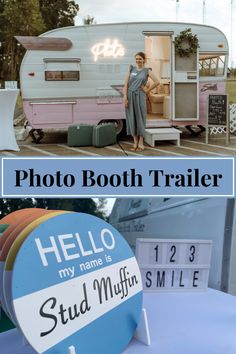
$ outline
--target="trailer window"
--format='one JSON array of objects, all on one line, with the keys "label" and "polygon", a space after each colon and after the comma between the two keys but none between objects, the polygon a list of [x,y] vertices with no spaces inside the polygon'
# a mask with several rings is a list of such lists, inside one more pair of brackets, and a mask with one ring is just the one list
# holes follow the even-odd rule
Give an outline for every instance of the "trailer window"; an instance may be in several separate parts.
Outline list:
[{"label": "trailer window", "polygon": [[45,80],[48,81],[79,81],[80,79],[80,72],[78,71],[45,71]]},{"label": "trailer window", "polygon": [[200,54],[199,57],[199,76],[203,77],[208,76],[215,77],[224,76],[226,59],[225,55],[209,54]]}]

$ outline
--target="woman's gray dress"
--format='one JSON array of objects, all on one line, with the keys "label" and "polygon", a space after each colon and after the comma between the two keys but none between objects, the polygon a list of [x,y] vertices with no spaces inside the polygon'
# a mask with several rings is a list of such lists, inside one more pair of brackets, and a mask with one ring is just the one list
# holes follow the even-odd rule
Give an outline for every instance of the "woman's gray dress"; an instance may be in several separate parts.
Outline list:
[{"label": "woman's gray dress", "polygon": [[140,87],[146,84],[148,79],[148,69],[146,68],[139,70],[135,67],[131,66],[130,69],[130,75],[128,85],[128,106],[126,109],[126,120],[127,134],[134,136],[144,136],[145,130],[147,109],[146,104],[146,95],[144,91]]}]

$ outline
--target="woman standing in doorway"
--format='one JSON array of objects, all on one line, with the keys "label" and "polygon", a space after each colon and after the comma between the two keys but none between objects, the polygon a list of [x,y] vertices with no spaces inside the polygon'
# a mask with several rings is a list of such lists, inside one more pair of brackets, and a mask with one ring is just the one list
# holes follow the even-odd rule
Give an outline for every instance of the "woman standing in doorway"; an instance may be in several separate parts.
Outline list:
[{"label": "woman standing in doorway", "polygon": [[[159,85],[159,81],[153,74],[151,70],[145,67],[146,55],[142,52],[138,52],[135,56],[136,66],[131,65],[128,73],[125,80],[124,91],[124,102],[126,110],[126,118],[127,134],[132,135],[134,140],[134,144],[131,150],[134,151],[144,151],[144,136],[145,130],[147,109],[146,106],[146,95],[154,88]],[[146,85],[149,77],[152,79],[153,83],[149,88]]]}]

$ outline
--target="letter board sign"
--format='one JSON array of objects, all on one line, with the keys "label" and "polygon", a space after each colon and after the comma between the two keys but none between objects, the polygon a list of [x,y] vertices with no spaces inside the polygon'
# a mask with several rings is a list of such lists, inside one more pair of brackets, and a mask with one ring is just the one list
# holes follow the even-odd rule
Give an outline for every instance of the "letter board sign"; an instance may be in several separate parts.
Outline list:
[{"label": "letter board sign", "polygon": [[159,239],[142,239],[140,238],[136,240],[136,257],[139,264],[142,276],[143,286],[144,291],[155,291],[159,292],[164,291],[199,291],[206,290],[208,286],[209,266],[210,268],[211,251],[212,241],[201,240]]}]

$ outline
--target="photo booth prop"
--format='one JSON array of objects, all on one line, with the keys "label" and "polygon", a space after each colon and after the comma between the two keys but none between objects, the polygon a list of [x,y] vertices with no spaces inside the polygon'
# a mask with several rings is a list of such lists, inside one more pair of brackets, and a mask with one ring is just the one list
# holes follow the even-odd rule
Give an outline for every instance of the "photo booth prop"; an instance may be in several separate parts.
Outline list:
[{"label": "photo booth prop", "polygon": [[[142,281],[138,264],[129,246],[119,232],[106,222],[94,216],[82,213],[39,209],[24,209],[11,214],[15,215],[1,219],[1,225],[9,225],[1,235],[1,259],[0,278],[2,291],[0,295],[1,305],[14,324],[22,333],[27,343],[38,353],[67,353],[92,354],[96,352],[106,354],[115,354],[124,350],[134,335],[141,316],[146,320],[146,314],[142,312]],[[150,343],[150,336],[141,334],[142,339],[146,344]],[[144,320],[145,326],[142,332],[146,330],[147,324]]]},{"label": "photo booth prop", "polygon": [[212,241],[205,240],[157,239],[142,239],[140,238],[136,240],[136,257],[140,266],[142,277],[144,290],[147,291],[161,292],[166,291],[200,291],[207,290],[211,255],[211,251]]}]

